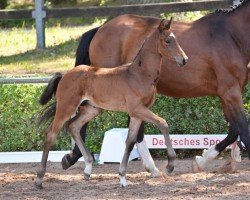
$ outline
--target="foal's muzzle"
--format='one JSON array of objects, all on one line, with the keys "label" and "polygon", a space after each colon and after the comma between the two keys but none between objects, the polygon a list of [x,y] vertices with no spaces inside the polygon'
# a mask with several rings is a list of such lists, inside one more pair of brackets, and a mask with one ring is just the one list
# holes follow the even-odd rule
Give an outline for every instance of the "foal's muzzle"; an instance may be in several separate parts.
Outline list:
[{"label": "foal's muzzle", "polygon": [[188,60],[188,57],[186,56],[179,56],[175,58],[175,60],[180,67],[182,67],[186,65]]}]

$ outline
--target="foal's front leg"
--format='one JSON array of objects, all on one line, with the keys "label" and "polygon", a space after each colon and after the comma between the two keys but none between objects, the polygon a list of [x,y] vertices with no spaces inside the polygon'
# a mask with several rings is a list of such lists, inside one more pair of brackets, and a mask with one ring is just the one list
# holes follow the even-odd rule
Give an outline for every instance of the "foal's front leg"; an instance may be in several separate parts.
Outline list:
[{"label": "foal's front leg", "polygon": [[166,147],[167,145],[168,158],[167,173],[170,174],[174,169],[174,161],[176,157],[176,154],[172,146],[172,145],[169,134],[169,130],[167,122],[162,118],[153,113],[152,111],[145,107],[142,106],[138,108],[134,112],[135,116],[136,116],[144,121],[146,121],[150,123],[152,123],[157,126],[164,136]]},{"label": "foal's front leg", "polygon": [[84,178],[87,180],[89,180],[92,170],[92,168],[93,158],[84,142],[83,141],[80,135],[80,130],[82,126],[91,120],[99,114],[101,110],[97,108],[93,107],[89,105],[86,105],[82,107],[81,106],[79,114],[77,115],[76,119],[73,120],[69,126],[69,130],[72,136],[80,150],[84,158],[85,165],[84,174]]},{"label": "foal's front leg", "polygon": [[136,142],[138,131],[142,122],[143,121],[137,118],[131,117],[129,126],[129,130],[126,142],[126,147],[122,161],[120,165],[119,171],[120,183],[121,187],[125,187],[127,185],[126,178],[125,179],[126,172],[129,156]]}]

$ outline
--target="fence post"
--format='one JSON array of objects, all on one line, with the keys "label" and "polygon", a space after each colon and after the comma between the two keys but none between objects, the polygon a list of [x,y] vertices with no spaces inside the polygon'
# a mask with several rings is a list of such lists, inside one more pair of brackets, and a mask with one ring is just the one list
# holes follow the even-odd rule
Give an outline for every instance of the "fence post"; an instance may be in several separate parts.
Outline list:
[{"label": "fence post", "polygon": [[35,18],[36,28],[37,42],[36,47],[39,49],[44,49],[45,47],[45,27],[44,18],[46,17],[46,13],[44,9],[44,0],[35,0],[35,9],[36,10],[32,11],[32,17]]}]

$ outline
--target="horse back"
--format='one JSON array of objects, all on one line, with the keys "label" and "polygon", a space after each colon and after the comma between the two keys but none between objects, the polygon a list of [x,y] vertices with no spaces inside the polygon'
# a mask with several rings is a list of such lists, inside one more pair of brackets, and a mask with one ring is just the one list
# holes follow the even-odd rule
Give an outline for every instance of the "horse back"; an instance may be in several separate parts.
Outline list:
[{"label": "horse back", "polygon": [[129,15],[127,14],[116,17],[105,24],[101,27],[100,27],[90,45],[90,50],[89,48],[91,64],[95,66],[115,67],[132,61],[139,50],[143,42],[148,35],[153,32],[160,22],[160,19],[152,17],[143,17],[135,15]]}]

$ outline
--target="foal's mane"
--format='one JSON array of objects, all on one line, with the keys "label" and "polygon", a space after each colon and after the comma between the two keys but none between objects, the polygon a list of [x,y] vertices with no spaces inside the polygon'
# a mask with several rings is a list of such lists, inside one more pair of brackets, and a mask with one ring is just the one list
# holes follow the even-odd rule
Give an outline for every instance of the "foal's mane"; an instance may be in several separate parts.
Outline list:
[{"label": "foal's mane", "polygon": [[132,62],[133,64],[135,62],[138,57],[139,57],[145,43],[148,38],[149,37],[146,37],[140,47],[140,48],[134,58]]},{"label": "foal's mane", "polygon": [[240,9],[239,8],[244,6],[244,4],[245,6],[247,2],[250,2],[249,0],[240,0],[240,4],[233,6],[232,5],[230,9],[218,9],[214,12],[216,13],[223,14],[229,14],[235,11],[236,10]]},{"label": "foal's mane", "polygon": [[135,62],[138,57],[139,57],[142,50],[146,42],[149,38],[151,36],[156,32],[153,32],[145,38],[140,47],[140,48],[134,58],[132,62],[133,64]]}]

